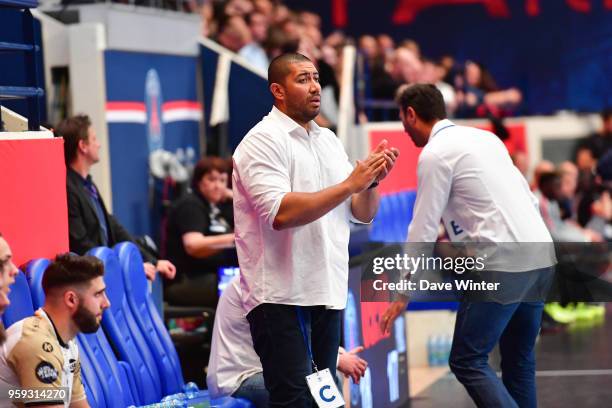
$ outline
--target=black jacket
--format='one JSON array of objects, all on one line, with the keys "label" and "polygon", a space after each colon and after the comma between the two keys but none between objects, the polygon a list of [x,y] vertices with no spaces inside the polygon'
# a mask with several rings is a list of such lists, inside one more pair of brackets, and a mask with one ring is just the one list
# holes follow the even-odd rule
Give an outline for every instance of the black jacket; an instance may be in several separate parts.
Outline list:
[{"label": "black jacket", "polygon": [[[94,207],[90,199],[89,193],[83,183],[82,177],[71,168],[67,168],[67,174],[66,178],[69,227],[69,241],[70,251],[82,255],[91,249],[103,245],[102,229]],[[145,262],[151,262],[155,265],[156,259],[146,249],[141,247],[117,220],[106,209],[105,205],[100,195],[100,202],[105,216],[108,229],[108,246],[111,247],[120,242],[129,241],[134,242],[139,248]]]}]

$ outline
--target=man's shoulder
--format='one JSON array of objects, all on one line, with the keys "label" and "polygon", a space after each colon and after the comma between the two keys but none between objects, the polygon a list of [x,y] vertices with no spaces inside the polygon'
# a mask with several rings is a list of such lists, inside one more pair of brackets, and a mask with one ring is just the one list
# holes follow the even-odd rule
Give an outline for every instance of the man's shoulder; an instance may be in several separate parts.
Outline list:
[{"label": "man's shoulder", "polygon": [[48,321],[44,318],[40,316],[31,316],[20,321],[12,325],[7,331],[7,342],[8,354],[15,353],[25,357],[38,355],[42,352],[52,354],[56,351],[58,351],[60,346]]}]

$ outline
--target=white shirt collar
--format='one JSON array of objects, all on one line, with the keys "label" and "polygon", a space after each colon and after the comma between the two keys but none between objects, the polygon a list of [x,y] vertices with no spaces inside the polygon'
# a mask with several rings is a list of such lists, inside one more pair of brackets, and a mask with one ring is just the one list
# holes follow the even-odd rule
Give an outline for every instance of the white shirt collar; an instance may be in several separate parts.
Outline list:
[{"label": "white shirt collar", "polygon": [[439,121],[433,126],[433,127],[430,134],[429,139],[430,140],[438,133],[443,129],[447,127],[454,126],[455,124],[451,121],[448,119],[444,119]]},{"label": "white shirt collar", "polygon": [[[285,132],[291,134],[297,130],[301,129],[305,132],[307,131],[300,125],[290,117],[280,110],[274,105],[270,114],[278,121]],[[307,135],[316,136],[320,134],[320,127],[316,124],[314,120],[309,121],[310,131]]]}]

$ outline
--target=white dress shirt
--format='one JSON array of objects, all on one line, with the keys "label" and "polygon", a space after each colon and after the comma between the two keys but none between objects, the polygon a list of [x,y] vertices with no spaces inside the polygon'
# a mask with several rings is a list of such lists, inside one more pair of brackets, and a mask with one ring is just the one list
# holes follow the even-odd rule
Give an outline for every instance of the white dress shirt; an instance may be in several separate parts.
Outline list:
[{"label": "white dress shirt", "polygon": [[[525,179],[513,164],[505,146],[497,136],[489,132],[470,127],[458,126],[449,120],[443,120],[435,123],[428,142],[421,152],[418,163],[418,188],[412,222],[409,227],[408,242],[436,242],[441,218],[452,241],[483,243],[551,243],[551,237],[540,215],[537,200],[530,190]],[[528,270],[517,262],[499,270],[516,271]],[[529,265],[533,267],[548,267],[555,261],[540,256],[539,265]]]},{"label": "white dress shirt", "polygon": [[344,181],[353,169],[340,141],[329,129],[321,128],[311,121],[309,132],[275,107],[267,116],[248,132],[237,148],[233,156],[234,167],[233,174],[235,237],[240,268],[243,304],[247,312],[262,303],[269,303],[308,306],[323,305],[333,309],[344,309],[347,299],[349,222],[352,218],[350,198],[322,217],[306,225],[277,231],[272,226],[284,195],[290,192],[317,192]]},{"label": "white dress shirt", "polygon": [[213,330],[210,358],[208,366],[207,385],[212,398],[231,396],[239,387],[243,381],[255,374],[263,371],[259,358],[254,349],[250,332],[249,324],[245,316],[245,312],[242,306],[240,284],[239,278],[235,277],[230,282],[220,297],[216,312]]}]

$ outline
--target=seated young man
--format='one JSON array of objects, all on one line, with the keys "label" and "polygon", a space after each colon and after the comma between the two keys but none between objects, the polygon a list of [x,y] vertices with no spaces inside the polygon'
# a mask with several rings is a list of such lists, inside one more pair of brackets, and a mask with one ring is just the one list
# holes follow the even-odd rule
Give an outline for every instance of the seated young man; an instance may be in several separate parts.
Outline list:
[{"label": "seated young man", "polygon": [[[263,370],[259,358],[255,351],[252,341],[249,324],[246,318],[241,299],[240,278],[235,276],[228,285],[220,297],[215,319],[207,379],[208,389],[212,398],[228,396],[247,399],[253,402],[257,408],[268,408],[269,395],[264,385]],[[367,362],[356,355],[364,349],[357,346],[354,350],[346,352],[341,348],[338,355],[337,366],[338,370],[358,384],[367,367]]]},{"label": "seated young man", "polygon": [[23,401],[25,406],[63,407],[80,408],[89,407],[81,378],[81,368],[78,348],[75,337],[79,333],[94,333],[99,327],[103,311],[111,305],[105,294],[105,284],[103,280],[104,268],[102,263],[93,256],[60,255],[50,264],[45,272],[42,283],[46,299],[44,306],[36,312],[35,316],[26,318],[10,326],[7,330],[7,339],[5,345],[0,350],[0,389],[34,389],[65,390],[64,398],[60,392],[46,393]]}]

